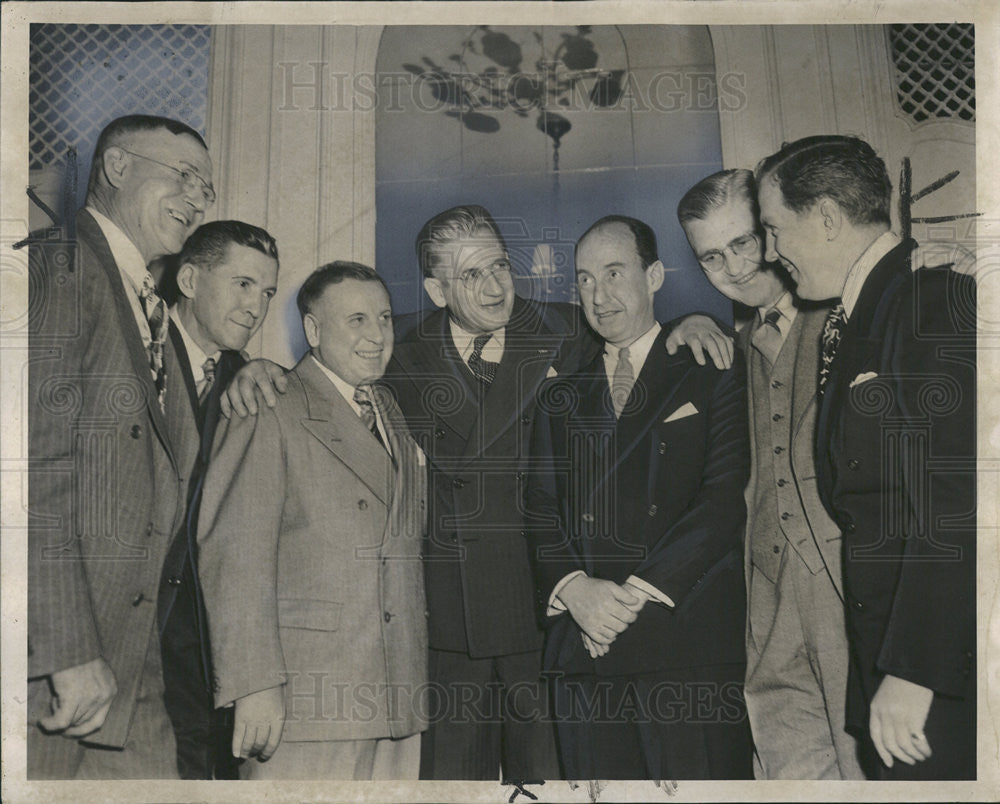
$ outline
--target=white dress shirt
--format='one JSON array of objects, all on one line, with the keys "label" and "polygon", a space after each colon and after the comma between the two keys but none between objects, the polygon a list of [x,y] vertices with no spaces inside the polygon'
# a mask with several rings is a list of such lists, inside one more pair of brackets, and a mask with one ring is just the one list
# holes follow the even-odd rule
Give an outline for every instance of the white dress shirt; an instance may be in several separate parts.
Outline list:
[{"label": "white dress shirt", "polygon": [[757,313],[760,324],[764,323],[766,315],[772,309],[776,309],[780,315],[778,326],[780,338],[780,343],[782,347],[798,312],[791,292],[785,291],[777,300],[768,305],[757,308]]},{"label": "white dress shirt", "polygon": [[846,279],[841,299],[844,306],[845,314],[849,318],[856,304],[862,288],[866,280],[881,259],[901,242],[899,236],[890,231],[886,231],[869,246],[851,268]]},{"label": "white dress shirt", "polygon": [[[652,327],[629,345],[629,361],[632,365],[635,377],[640,375],[642,368],[661,329],[660,323],[655,323]],[[565,611],[567,607],[559,597],[560,591],[573,579],[586,572],[580,569],[564,576],[555,586],[550,596],[546,612],[547,616],[554,616]],[[649,583],[635,576],[630,576],[625,583],[647,594],[650,598],[671,607],[675,606],[671,598]],[[613,387],[614,375],[620,348],[606,342],[604,354],[604,361],[609,387]]]},{"label": "white dress shirt", "polygon": [[[355,387],[341,378],[337,374],[327,367],[312,354],[313,359],[358,416],[361,417],[362,409],[354,400]],[[391,454],[390,442],[379,410],[373,399],[373,408],[376,418],[376,425],[382,438],[383,443],[387,451]]]},{"label": "white dress shirt", "polygon": [[178,312],[176,305],[170,311],[171,318],[180,335],[185,348],[199,399],[204,390],[206,381],[204,370],[204,362],[211,357],[217,365],[221,355],[221,350],[217,350],[212,355],[207,355],[187,331]]}]

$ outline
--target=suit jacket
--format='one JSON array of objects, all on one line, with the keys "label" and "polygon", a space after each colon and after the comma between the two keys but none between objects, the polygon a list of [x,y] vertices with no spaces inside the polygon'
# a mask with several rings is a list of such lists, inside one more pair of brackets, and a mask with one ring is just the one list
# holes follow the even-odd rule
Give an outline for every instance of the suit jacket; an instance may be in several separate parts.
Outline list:
[{"label": "suit jacket", "polygon": [[601,354],[580,374],[551,381],[541,390],[532,453],[538,465],[528,484],[528,534],[535,571],[538,607],[543,612],[558,581],[579,569],[591,576],[621,583],[634,574],[673,599],[675,609],[650,601],[604,656],[592,661],[583,647],[579,629],[568,613],[549,617],[544,662],[546,669],[601,675],[627,675],[732,663],[734,679],[743,679],[745,606],[742,560],[744,514],[743,491],[750,471],[743,356],[738,352],[734,369],[722,373],[711,366],[698,366],[687,349],[669,357],[663,346],[669,330],[664,326],[650,350],[622,416],[616,422]]},{"label": "suit jacket", "polygon": [[273,410],[262,404],[259,415],[222,422],[206,477],[199,521],[199,568],[208,614],[219,707],[253,692],[285,683],[285,741],[398,738],[424,729],[427,709],[417,699],[426,689],[426,618],[420,549],[426,522],[426,463],[388,391],[375,394],[396,465],[309,354],[287,375],[288,389]]},{"label": "suit jacket", "polygon": [[[185,518],[168,551],[162,571],[158,604],[158,626],[161,636],[166,627],[181,586],[177,581],[186,576],[185,565],[196,566],[197,550],[196,542],[198,514],[204,478],[221,412],[220,398],[233,376],[246,362],[241,354],[232,350],[225,350],[220,354],[215,371],[215,379],[203,403],[199,404],[198,395],[189,358],[179,331],[171,324],[170,335],[178,360],[186,391],[185,395],[198,426],[199,447],[189,479]],[[207,627],[202,618],[195,623],[185,624],[195,629],[202,650],[203,681],[207,690],[211,690],[210,656]],[[196,572],[191,572],[195,588],[189,591],[195,598],[197,612],[202,610],[201,593]]]},{"label": "suit jacket", "polygon": [[817,460],[822,500],[844,533],[844,581],[848,629],[855,660],[848,684],[848,723],[859,729],[867,729],[868,705],[884,673],[891,674],[951,696],[974,694],[976,501],[975,492],[975,285],[973,280],[943,267],[911,271],[909,255],[915,243],[909,240],[888,253],[869,275],[843,334],[822,399],[817,429]]},{"label": "suit jacket", "polygon": [[409,425],[429,458],[432,492],[425,566],[431,648],[468,652],[475,658],[540,650],[542,639],[534,609],[531,575],[524,535],[522,496],[537,389],[548,374],[575,371],[598,347],[576,305],[544,304],[517,298],[506,333],[504,351],[493,383],[485,394],[455,349],[446,309],[429,315],[398,341],[384,379],[393,389]]},{"label": "suit jacket", "polygon": [[197,446],[196,428],[183,389],[176,355],[169,341],[165,347],[166,385],[165,412],[159,406],[142,340],[120,273],[101,230],[90,214],[83,210],[77,220],[77,243],[35,245],[31,252],[29,410],[30,494],[28,596],[28,674],[35,679],[103,656],[113,670],[119,689],[102,728],[87,738],[90,743],[121,747],[128,736],[145,658],[154,627],[158,583],[166,549],[183,516],[187,479]]},{"label": "suit jacket", "polygon": [[[820,498],[817,485],[815,451],[816,439],[815,435],[818,406],[817,383],[820,361],[820,339],[824,324],[830,310],[829,306],[801,305],[797,313],[798,337],[793,342],[794,332],[789,334],[782,349],[795,349],[792,396],[790,460],[796,486],[813,540],[824,562],[825,570],[839,595],[843,597],[840,567],[841,530],[831,519]],[[752,383],[748,383],[751,469],[745,497],[747,505],[745,572],[748,585],[751,553],[749,540],[754,528],[754,505],[757,494],[757,454],[761,446],[754,426],[756,401]],[[762,324],[756,315],[738,334],[738,344],[749,367],[751,356],[753,335]]]}]

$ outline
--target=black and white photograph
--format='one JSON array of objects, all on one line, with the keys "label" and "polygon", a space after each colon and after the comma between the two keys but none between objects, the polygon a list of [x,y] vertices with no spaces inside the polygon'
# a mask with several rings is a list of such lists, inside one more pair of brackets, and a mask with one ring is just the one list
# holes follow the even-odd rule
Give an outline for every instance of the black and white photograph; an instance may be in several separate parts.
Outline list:
[{"label": "black and white photograph", "polygon": [[692,2],[4,2],[1,8],[0,417],[2,424],[2,798],[11,801],[992,801],[1000,797],[996,612],[1000,421],[991,393],[1000,381],[1000,205],[995,187],[999,8],[984,2]]}]

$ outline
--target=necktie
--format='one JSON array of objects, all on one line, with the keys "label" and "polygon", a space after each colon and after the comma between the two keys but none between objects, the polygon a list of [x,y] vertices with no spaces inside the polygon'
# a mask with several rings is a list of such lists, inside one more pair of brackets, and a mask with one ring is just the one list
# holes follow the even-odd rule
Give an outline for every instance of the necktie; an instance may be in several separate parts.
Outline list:
[{"label": "necktie", "polygon": [[611,392],[616,419],[620,417],[633,388],[635,381],[634,370],[629,358],[629,347],[619,349],[618,358],[613,377]]},{"label": "necktie", "polygon": [[203,386],[199,396],[199,404],[203,404],[207,398],[214,384],[215,379],[216,363],[214,358],[209,357],[205,361],[202,366],[204,377]]},{"label": "necktie", "polygon": [[823,329],[821,341],[821,355],[822,359],[819,376],[818,390],[822,394],[836,354],[847,318],[843,303],[838,303],[831,311],[827,318]]},{"label": "necktie", "polygon": [[491,332],[476,336],[473,343],[474,346],[473,351],[468,360],[469,368],[479,381],[489,388],[495,377],[498,366],[496,362],[484,360],[482,356],[483,349],[492,336]]},{"label": "necktie", "polygon": [[353,399],[356,404],[360,407],[360,417],[362,421],[375,438],[384,448],[385,444],[378,429],[376,415],[369,390],[362,387],[357,387],[354,392]]},{"label": "necktie", "polygon": [[773,307],[766,314],[763,322],[755,331],[752,338],[752,343],[765,358],[771,367],[776,362],[782,346],[781,332],[779,324],[781,313]]},{"label": "necktie", "polygon": [[148,349],[149,362],[159,403],[162,411],[164,404],[164,399],[166,375],[164,360],[164,347],[167,335],[168,321],[165,302],[158,294],[151,274],[147,272],[143,280],[140,297],[150,330],[150,343]]}]

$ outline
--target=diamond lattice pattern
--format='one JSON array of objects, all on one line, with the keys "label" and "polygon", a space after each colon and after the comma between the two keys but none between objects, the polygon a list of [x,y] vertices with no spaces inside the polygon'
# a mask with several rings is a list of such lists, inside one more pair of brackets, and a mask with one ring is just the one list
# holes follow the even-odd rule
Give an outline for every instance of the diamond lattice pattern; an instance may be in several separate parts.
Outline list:
[{"label": "diamond lattice pattern", "polygon": [[917,123],[938,118],[950,118],[971,121],[975,120],[974,25],[967,23],[945,24],[894,24],[890,26],[890,45],[895,68],[896,94],[900,109]]}]

